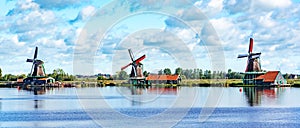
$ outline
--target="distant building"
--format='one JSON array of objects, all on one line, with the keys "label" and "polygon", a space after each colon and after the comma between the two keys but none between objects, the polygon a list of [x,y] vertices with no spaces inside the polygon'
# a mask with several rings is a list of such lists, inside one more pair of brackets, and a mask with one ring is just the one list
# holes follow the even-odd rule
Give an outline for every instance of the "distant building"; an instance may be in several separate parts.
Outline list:
[{"label": "distant building", "polygon": [[105,79],[112,79],[112,75],[110,74],[103,74],[99,73],[98,75],[97,73],[97,77],[101,76]]},{"label": "distant building", "polygon": [[180,76],[178,75],[164,75],[150,74],[146,79],[147,83],[156,84],[179,84],[181,80]]},{"label": "distant building", "polygon": [[255,83],[255,85],[286,85],[287,83],[287,82],[284,78],[280,71],[270,71],[266,72],[266,73],[255,78],[254,77]]},{"label": "distant building", "polygon": [[[45,84],[50,84],[55,82],[55,79],[51,77],[41,77],[43,78],[26,78],[22,81],[26,84],[36,84],[40,85]],[[33,80],[34,79],[34,83],[31,83]]]},{"label": "distant building", "polygon": [[297,79],[298,78],[297,74],[284,74],[284,76],[283,74],[284,78],[291,79]]}]

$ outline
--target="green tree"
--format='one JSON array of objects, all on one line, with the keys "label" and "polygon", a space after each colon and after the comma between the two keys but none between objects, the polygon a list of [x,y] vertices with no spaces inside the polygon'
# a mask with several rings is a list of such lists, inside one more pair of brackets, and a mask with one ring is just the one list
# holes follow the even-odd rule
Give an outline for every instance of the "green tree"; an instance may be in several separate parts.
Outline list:
[{"label": "green tree", "polygon": [[169,75],[171,75],[172,74],[170,69],[168,68],[166,68],[163,70],[164,74]]},{"label": "green tree", "polygon": [[144,77],[147,77],[150,73],[151,72],[144,71],[143,74]]},{"label": "green tree", "polygon": [[179,67],[175,69],[175,75],[181,75],[182,73],[182,68]]},{"label": "green tree", "polygon": [[227,75],[226,75],[228,79],[231,79],[233,77],[231,76],[232,74],[231,75],[232,71],[231,69],[228,69]]},{"label": "green tree", "polygon": [[118,77],[116,77],[120,80],[125,80],[129,78],[129,74],[128,76],[127,72],[123,71],[121,71],[118,73]]},{"label": "green tree", "polygon": [[208,70],[208,72],[207,79],[211,79],[212,78],[212,74],[210,70]]},{"label": "green tree", "polygon": [[14,75],[10,74],[6,74],[3,76],[3,80],[8,81],[16,81],[18,77]]},{"label": "green tree", "polygon": [[75,79],[75,77],[71,75],[65,73],[63,69],[57,68],[59,69],[54,69],[52,74],[50,74],[48,75],[52,77],[57,81],[62,81],[67,80],[65,81],[70,81]]},{"label": "green tree", "polygon": [[101,76],[99,76],[98,75],[97,80],[105,80],[105,77]]},{"label": "green tree", "polygon": [[0,67],[0,79],[2,76],[2,69]]},{"label": "green tree", "polygon": [[22,75],[18,75],[18,79],[22,79],[26,78],[26,74],[20,74]]},{"label": "green tree", "polygon": [[199,77],[201,80],[203,76],[203,72],[201,68],[199,71]]}]

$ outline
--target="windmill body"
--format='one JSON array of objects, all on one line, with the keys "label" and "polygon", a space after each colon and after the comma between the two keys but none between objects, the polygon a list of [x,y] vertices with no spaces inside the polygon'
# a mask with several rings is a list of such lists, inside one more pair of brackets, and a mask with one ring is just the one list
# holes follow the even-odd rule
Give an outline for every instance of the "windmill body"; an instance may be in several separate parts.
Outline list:
[{"label": "windmill body", "polygon": [[132,49],[128,49],[129,54],[130,56],[131,62],[128,64],[122,67],[121,70],[123,70],[129,67],[130,66],[132,66],[131,69],[130,75],[129,82],[134,85],[144,84],[145,80],[145,77],[143,75],[143,64],[140,62],[146,58],[146,55],[144,55],[138,58],[139,59],[134,59],[134,56],[132,51],[130,50]]},{"label": "windmill body", "polygon": [[34,55],[32,59],[27,59],[26,62],[32,63],[31,69],[29,75],[28,73],[27,79],[26,77],[23,81],[25,85],[38,85],[47,84],[47,81],[51,81],[52,84],[55,80],[52,79],[54,78],[47,78],[46,74],[45,73],[44,62],[41,60],[37,59],[38,51],[38,47],[36,47],[35,50]]}]

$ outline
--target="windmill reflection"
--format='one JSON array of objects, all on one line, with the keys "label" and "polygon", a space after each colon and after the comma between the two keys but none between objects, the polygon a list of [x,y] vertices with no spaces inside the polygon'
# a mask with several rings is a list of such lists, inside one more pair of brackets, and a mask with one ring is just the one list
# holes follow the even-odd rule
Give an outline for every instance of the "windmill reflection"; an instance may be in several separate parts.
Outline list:
[{"label": "windmill reflection", "polygon": [[34,108],[36,109],[43,108],[43,100],[34,100]]},{"label": "windmill reflection", "polygon": [[263,98],[267,98],[271,100],[276,100],[276,98],[277,98],[279,94],[281,89],[279,89],[279,92],[277,88],[263,87],[245,87],[244,86],[243,91],[247,99],[249,106],[259,106],[263,103],[261,103]]}]

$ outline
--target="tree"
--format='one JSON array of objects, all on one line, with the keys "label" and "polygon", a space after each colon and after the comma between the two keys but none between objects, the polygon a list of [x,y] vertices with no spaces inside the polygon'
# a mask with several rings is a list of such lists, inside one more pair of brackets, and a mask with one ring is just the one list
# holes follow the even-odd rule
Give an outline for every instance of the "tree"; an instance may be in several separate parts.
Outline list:
[{"label": "tree", "polygon": [[212,74],[210,70],[208,70],[208,72],[207,79],[211,79],[212,78]]},{"label": "tree", "polygon": [[3,80],[8,81],[16,81],[18,77],[14,75],[10,74],[6,74],[3,76]]},{"label": "tree", "polygon": [[20,74],[22,75],[18,75],[18,79],[22,79],[26,78],[26,74]]},{"label": "tree", "polygon": [[151,72],[144,71],[143,74],[143,76],[147,77],[150,73]]},{"label": "tree", "polygon": [[203,76],[203,72],[201,68],[199,71],[199,77],[201,80]]},{"label": "tree", "polygon": [[182,73],[182,68],[179,67],[175,69],[175,75],[181,75]]},{"label": "tree", "polygon": [[129,78],[129,74],[128,76],[127,72],[123,71],[121,71],[118,73],[118,77],[116,77],[120,80],[125,80]]},{"label": "tree", "polygon": [[166,68],[163,70],[164,74],[169,75],[171,75],[172,74],[170,69],[168,68]]},{"label": "tree", "polygon": [[105,80],[105,77],[101,76],[99,76],[98,75],[97,80]]},{"label": "tree", "polygon": [[233,77],[231,76],[232,70],[230,69],[228,69],[227,76],[228,79],[231,79]]},{"label": "tree", "polygon": [[2,69],[0,67],[0,79],[2,76]]},{"label": "tree", "polygon": [[57,81],[71,81],[75,80],[75,76],[71,75],[70,76],[67,72],[66,74],[63,69],[54,69],[52,74],[50,74],[48,75],[52,77]]}]

